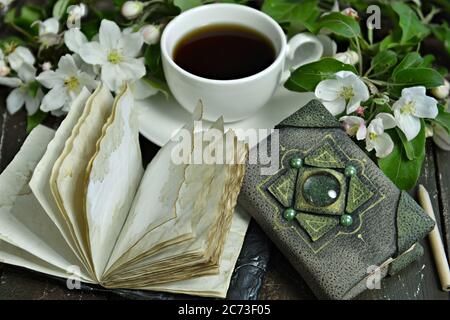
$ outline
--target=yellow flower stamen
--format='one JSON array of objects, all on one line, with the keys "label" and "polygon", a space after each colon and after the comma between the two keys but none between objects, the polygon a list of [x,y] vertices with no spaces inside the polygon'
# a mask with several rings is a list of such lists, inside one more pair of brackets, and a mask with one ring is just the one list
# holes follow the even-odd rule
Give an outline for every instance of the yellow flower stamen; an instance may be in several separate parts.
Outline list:
[{"label": "yellow flower stamen", "polygon": [[79,81],[76,77],[72,76],[64,80],[64,86],[68,89],[66,90],[72,91],[78,88],[79,86]]},{"label": "yellow flower stamen", "polygon": [[346,100],[347,101],[351,100],[354,96],[354,94],[353,87],[349,86],[347,87],[343,87],[341,93],[340,91],[340,96]]},{"label": "yellow flower stamen", "polygon": [[372,140],[372,141],[377,139],[378,135],[376,133],[372,132],[370,133],[369,134],[369,139]]},{"label": "yellow flower stamen", "polygon": [[118,50],[114,49],[109,54],[107,58],[109,62],[110,62],[114,64],[118,64],[123,61],[123,57],[122,56]]},{"label": "yellow flower stamen", "polygon": [[415,111],[415,102],[411,101],[409,101],[403,105],[400,109],[401,113],[404,114],[413,114]]}]

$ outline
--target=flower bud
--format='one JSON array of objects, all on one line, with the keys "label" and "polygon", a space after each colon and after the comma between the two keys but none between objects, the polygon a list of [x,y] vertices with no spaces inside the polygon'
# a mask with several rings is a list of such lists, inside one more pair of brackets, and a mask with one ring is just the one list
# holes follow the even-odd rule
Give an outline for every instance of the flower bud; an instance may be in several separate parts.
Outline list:
[{"label": "flower bud", "polygon": [[359,20],[359,16],[358,12],[354,9],[350,7],[341,11],[341,13],[349,17],[353,18],[357,20]]},{"label": "flower bud", "polygon": [[140,30],[140,32],[142,35],[145,43],[150,45],[158,43],[160,38],[160,26],[150,25],[151,24],[143,26]]},{"label": "flower bud", "polygon": [[444,83],[442,86],[436,87],[431,90],[432,94],[438,99],[444,99],[448,97],[450,93],[450,83],[445,79],[444,78]]},{"label": "flower bud", "polygon": [[44,71],[48,71],[52,69],[52,65],[51,62],[47,62],[49,61],[45,62],[41,65],[42,70]]},{"label": "flower bud", "polygon": [[351,50],[348,50],[345,52],[338,53],[333,56],[333,58],[343,63],[351,65],[356,65],[359,61],[359,56],[355,51]]},{"label": "flower bud", "polygon": [[449,151],[450,151],[450,136],[448,133],[442,126],[435,124],[433,127],[434,131],[433,140],[437,146],[444,150]]},{"label": "flower bud", "polygon": [[142,13],[144,8],[144,4],[142,2],[138,1],[126,1],[123,5],[121,9],[121,12],[123,16],[127,19],[131,20],[136,18]]},{"label": "flower bud", "polygon": [[0,62],[0,75],[1,77],[5,77],[9,75],[11,70],[6,64],[3,60],[1,61]]}]

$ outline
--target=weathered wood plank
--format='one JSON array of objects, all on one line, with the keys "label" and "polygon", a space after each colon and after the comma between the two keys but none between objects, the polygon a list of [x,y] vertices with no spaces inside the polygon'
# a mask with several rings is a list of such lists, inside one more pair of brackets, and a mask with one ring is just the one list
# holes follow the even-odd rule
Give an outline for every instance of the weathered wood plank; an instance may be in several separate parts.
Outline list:
[{"label": "weathered wood plank", "polygon": [[12,266],[4,265],[4,272],[0,280],[0,299],[8,300],[11,299],[36,300],[107,300],[112,294],[97,291],[79,290],[78,289],[70,290],[64,286],[62,282],[56,279],[28,270]]},{"label": "weathered wood plank", "polygon": [[450,152],[445,151],[438,148],[436,148],[436,152],[437,167],[438,171],[437,176],[440,200],[441,214],[442,225],[442,229],[444,233],[443,240],[446,246],[447,252],[450,252]]}]

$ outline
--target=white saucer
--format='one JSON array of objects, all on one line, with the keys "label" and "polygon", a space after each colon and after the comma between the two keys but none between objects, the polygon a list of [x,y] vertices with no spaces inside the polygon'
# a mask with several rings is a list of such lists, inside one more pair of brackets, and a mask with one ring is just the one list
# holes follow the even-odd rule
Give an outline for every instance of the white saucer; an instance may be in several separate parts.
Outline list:
[{"label": "white saucer", "polygon": [[[184,124],[190,120],[190,113],[180,106],[172,96],[168,99],[162,94],[158,94],[147,99],[136,102],[139,111],[140,131],[147,139],[160,146],[164,145]],[[282,120],[290,115],[309,102],[314,97],[314,93],[298,93],[279,88],[270,101],[253,116],[237,122],[225,123],[225,129],[233,128],[248,129],[252,128],[257,129],[271,129]],[[258,136],[260,140],[265,138],[265,136]]]}]

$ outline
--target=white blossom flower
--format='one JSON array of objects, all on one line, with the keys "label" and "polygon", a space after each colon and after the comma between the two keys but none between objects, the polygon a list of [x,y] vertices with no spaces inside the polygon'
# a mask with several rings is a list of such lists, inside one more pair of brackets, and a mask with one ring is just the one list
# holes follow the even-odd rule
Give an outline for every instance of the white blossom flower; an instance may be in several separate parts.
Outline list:
[{"label": "white blossom flower", "polygon": [[443,85],[432,89],[431,91],[434,96],[438,99],[444,99],[448,97],[450,93],[450,84],[447,79],[444,79],[444,83]]},{"label": "white blossom flower", "polygon": [[141,14],[142,14],[144,8],[144,4],[142,2],[138,1],[126,1],[123,5],[121,9],[121,12],[123,16],[127,19],[131,20],[136,18]]},{"label": "white blossom flower", "polygon": [[20,110],[24,104],[29,115],[33,115],[37,111],[43,95],[42,91],[35,80],[36,69],[32,66],[27,64],[21,67],[18,71],[18,77],[0,77],[0,85],[4,85],[9,87],[14,88],[8,96],[6,102],[7,108],[10,114],[13,114]]},{"label": "white blossom flower", "polygon": [[369,90],[362,80],[355,74],[349,71],[341,71],[335,74],[336,79],[329,79],[321,81],[317,86],[315,92],[316,97],[321,100],[324,105],[334,116],[342,113],[346,110],[348,114],[355,112],[357,110],[361,103],[369,99]]},{"label": "white blossom flower", "polygon": [[393,116],[389,114],[385,113],[380,113],[370,124],[367,129],[366,142],[366,148],[369,152],[375,149],[377,158],[383,158],[387,156],[392,153],[394,147],[394,143],[390,135],[385,132],[385,130],[395,128],[395,120]]},{"label": "white blossom flower", "polygon": [[343,63],[351,65],[356,65],[359,61],[359,54],[352,50],[348,50],[345,52],[336,53],[333,57],[335,59]]},{"label": "white blossom flower", "polygon": [[142,35],[145,43],[150,45],[158,43],[160,38],[160,31],[161,27],[160,26],[150,25],[150,24],[142,27],[139,31]]},{"label": "white blossom flower", "polygon": [[68,15],[66,24],[68,28],[70,28],[74,27],[79,28],[80,26],[80,22],[83,17],[87,15],[87,7],[85,4],[81,3],[77,5],[72,5],[67,8],[67,11]]},{"label": "white blossom flower", "polygon": [[408,141],[412,140],[419,134],[421,127],[421,123],[420,118],[429,118],[434,119],[438,115],[437,100],[426,95],[426,88],[422,86],[407,88],[402,90],[401,98],[393,104],[393,110],[398,127],[403,131]]},{"label": "white blossom flower", "polygon": [[73,56],[67,54],[59,59],[58,68],[54,71],[51,70],[42,72],[36,79],[44,86],[49,89],[51,89],[45,96],[42,101],[41,110],[47,112],[61,110],[64,112],[68,112],[72,101],[85,86],[89,91],[95,88],[97,84],[93,76],[81,70],[76,64]]},{"label": "white blossom flower", "polygon": [[89,64],[101,66],[101,78],[111,91],[116,91],[125,83],[131,83],[141,78],[145,75],[146,71],[143,58],[136,58],[142,48],[143,42],[142,34],[138,33],[123,34],[117,24],[108,20],[102,20],[99,32],[99,42],[94,41],[81,45],[79,52],[82,59]]},{"label": "white blossom flower", "polygon": [[351,136],[355,136],[358,140],[363,140],[366,138],[367,130],[366,123],[364,119],[360,117],[352,116],[343,116],[345,117],[341,117],[340,121],[343,122],[344,128],[346,130],[347,134]]},{"label": "white blossom flower", "polygon": [[23,64],[34,65],[35,61],[35,58],[31,52],[28,48],[21,46],[17,46],[19,47],[14,48],[12,52],[7,56],[8,62],[12,69],[16,70],[17,71],[21,68]]}]

